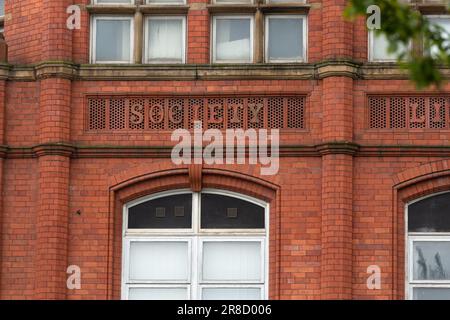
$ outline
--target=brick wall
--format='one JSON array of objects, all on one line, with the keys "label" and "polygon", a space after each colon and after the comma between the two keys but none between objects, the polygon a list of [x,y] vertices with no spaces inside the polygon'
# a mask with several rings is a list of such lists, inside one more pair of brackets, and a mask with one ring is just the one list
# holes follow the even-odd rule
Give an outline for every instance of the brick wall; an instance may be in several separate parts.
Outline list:
[{"label": "brick wall", "polygon": [[[121,206],[133,198],[171,188],[189,187],[188,166],[173,166],[167,155],[160,157],[147,151],[154,147],[172,146],[169,132],[90,132],[86,130],[86,95],[137,94],[143,95],[270,94],[281,96],[294,93],[306,95],[305,130],[281,131],[281,145],[287,150],[281,158],[279,174],[260,177],[258,167],[248,165],[204,166],[203,186],[233,190],[263,199],[270,203],[270,298],[309,299],[332,298],[380,299],[403,298],[404,247],[402,225],[404,203],[418,196],[447,188],[449,130],[368,130],[367,125],[367,94],[442,94],[450,91],[449,84],[441,92],[430,91],[418,92],[406,79],[360,79],[341,74],[312,79],[265,77],[259,79],[127,80],[101,79],[81,80],[50,72],[45,77],[0,79],[0,299],[58,298],[77,299],[120,299],[121,251]],[[17,69],[48,61],[89,62],[89,13],[82,7],[82,30],[68,31],[65,27],[65,7],[72,1],[50,0],[42,1],[6,0],[5,38],[9,46],[9,62]],[[345,1],[312,1],[308,16],[308,61],[310,66],[317,62],[342,58],[362,62],[367,61],[367,36],[362,19],[352,22],[343,21],[341,15]],[[210,20],[204,1],[189,1],[190,5],[196,4],[188,14],[187,63],[209,64]],[[82,272],[82,289],[66,290],[65,269],[70,264],[80,265]],[[367,290],[367,267],[373,264],[380,266],[382,273],[382,290]],[[127,151],[125,147],[139,147],[140,151]],[[89,0],[76,1],[86,6]],[[391,147],[410,146],[399,150]]]}]

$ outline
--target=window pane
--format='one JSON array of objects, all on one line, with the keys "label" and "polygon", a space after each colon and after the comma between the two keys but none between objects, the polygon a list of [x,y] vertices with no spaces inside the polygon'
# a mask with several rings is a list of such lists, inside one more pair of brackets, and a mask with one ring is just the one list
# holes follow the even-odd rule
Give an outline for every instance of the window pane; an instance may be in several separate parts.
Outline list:
[{"label": "window pane", "polygon": [[414,280],[450,280],[450,241],[424,241],[416,242],[415,240],[413,250],[413,262]]},{"label": "window pane", "polygon": [[416,300],[450,300],[450,288],[413,288],[413,299]]},{"label": "window pane", "polygon": [[216,60],[242,61],[251,62],[250,51],[251,53],[250,33],[251,19],[247,18],[240,19],[217,19],[216,22]]},{"label": "window pane", "polygon": [[261,290],[258,288],[244,288],[239,287],[235,288],[202,288],[202,299],[207,300],[261,300]]},{"label": "window pane", "polygon": [[187,288],[175,288],[161,287],[159,288],[129,288],[129,299],[132,300],[187,300]]},{"label": "window pane", "polygon": [[130,252],[130,279],[135,280],[171,280],[188,281],[189,260],[188,242],[146,242],[140,241],[131,243]]},{"label": "window pane", "polygon": [[263,229],[265,226],[265,212],[263,207],[254,204],[243,200],[232,197],[205,193],[201,195],[201,228],[226,228],[255,229]]},{"label": "window pane", "polygon": [[98,19],[96,22],[96,60],[100,62],[103,61],[130,61],[130,31],[131,25],[129,20],[108,20]]},{"label": "window pane", "polygon": [[268,18],[269,38],[268,50],[269,60],[298,60],[302,59],[303,53],[303,19],[295,18]]},{"label": "window pane", "polygon": [[152,19],[148,20],[148,44],[147,42],[148,57],[149,61],[155,60],[158,61],[164,60],[181,62],[183,58],[183,34],[182,30],[183,26],[183,21],[179,19],[168,19],[170,18],[162,20],[158,19]]},{"label": "window pane", "polygon": [[390,60],[394,61],[397,59],[397,55],[402,52],[405,52],[406,48],[402,45],[399,45],[396,52],[392,53],[388,53],[388,42],[384,34],[377,35],[375,32],[373,35],[373,41],[371,51],[372,49],[372,60]]},{"label": "window pane", "polygon": [[0,16],[3,16],[5,12],[4,11],[4,0],[0,0]]},{"label": "window pane", "polygon": [[450,232],[450,192],[427,198],[409,205],[408,210],[408,232]]},{"label": "window pane", "polygon": [[129,208],[128,213],[128,228],[132,229],[145,228],[184,228],[188,229],[191,228],[192,213],[192,194],[180,194],[156,199],[145,202]]},{"label": "window pane", "polygon": [[[448,34],[450,31],[450,18],[429,18],[430,22],[439,26],[445,30],[446,32],[442,33],[442,36],[447,40],[448,38]],[[437,48],[433,46],[430,50],[431,50],[431,54],[434,55],[438,52]],[[449,41],[446,41],[445,45],[449,46],[448,42]]]},{"label": "window pane", "polygon": [[203,242],[203,280],[208,281],[220,280],[219,281],[231,280],[260,281],[261,275],[261,242],[229,241],[231,242]]}]

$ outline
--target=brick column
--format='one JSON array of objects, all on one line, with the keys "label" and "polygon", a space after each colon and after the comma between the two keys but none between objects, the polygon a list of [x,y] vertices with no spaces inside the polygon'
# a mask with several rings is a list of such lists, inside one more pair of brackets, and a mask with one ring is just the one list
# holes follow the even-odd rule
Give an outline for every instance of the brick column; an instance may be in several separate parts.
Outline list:
[{"label": "brick column", "polygon": [[[40,144],[34,151],[38,157],[39,167],[39,196],[36,231],[37,243],[35,261],[36,270],[35,277],[35,299],[64,299],[66,294],[67,245],[68,231],[69,197],[69,178],[71,149],[68,145],[70,141],[70,118],[71,80],[65,78],[61,75],[44,72],[40,81],[40,133],[39,138]],[[70,61],[72,57],[72,31],[66,28],[66,8],[73,2],[69,0],[43,0],[41,60],[46,61]]]},{"label": "brick column", "polygon": [[[2,226],[3,214],[3,175],[4,159],[6,155],[6,146],[4,146],[5,141],[4,137],[5,127],[5,91],[6,81],[2,79],[0,82],[0,227]],[[1,264],[2,253],[0,249],[0,265]],[[0,239],[0,247],[1,249],[1,237]],[[1,288],[1,281],[0,286]]]},{"label": "brick column", "polygon": [[[321,295],[322,299],[352,299],[352,244],[353,156],[355,149],[352,144],[353,134],[353,81],[350,76],[331,72],[322,81],[323,113],[322,137],[323,145],[319,148],[322,155],[322,212]],[[353,50],[353,25],[343,19],[343,11],[346,4],[346,0],[324,0],[322,13],[323,31],[323,59],[330,60],[331,65],[336,64],[332,60],[343,59],[351,59]]]}]

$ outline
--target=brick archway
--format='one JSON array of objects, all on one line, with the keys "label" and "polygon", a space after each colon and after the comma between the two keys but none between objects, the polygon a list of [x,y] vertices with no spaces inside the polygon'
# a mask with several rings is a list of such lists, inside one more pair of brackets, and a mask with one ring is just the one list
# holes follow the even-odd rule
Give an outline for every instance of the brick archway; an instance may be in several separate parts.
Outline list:
[{"label": "brick archway", "polygon": [[393,278],[393,290],[392,299],[404,299],[405,295],[405,207],[407,203],[415,199],[443,191],[450,190],[450,160],[441,160],[424,164],[404,171],[398,174],[394,179],[395,184],[393,188],[393,256],[392,270]]},{"label": "brick archway", "polygon": [[[130,179],[125,178],[121,180],[114,176],[110,180],[116,182],[110,189],[108,232],[108,272],[106,299],[120,299],[122,262],[122,225],[123,205],[135,199],[158,192],[192,187],[192,176],[188,168],[173,169],[173,168],[146,174],[137,175]],[[204,167],[201,171],[201,184],[203,188],[211,188],[227,190],[254,197],[268,202],[270,207],[269,252],[269,297],[276,300],[279,296],[280,260],[280,243],[279,239],[280,219],[279,211],[280,187],[268,181],[238,172]]]}]

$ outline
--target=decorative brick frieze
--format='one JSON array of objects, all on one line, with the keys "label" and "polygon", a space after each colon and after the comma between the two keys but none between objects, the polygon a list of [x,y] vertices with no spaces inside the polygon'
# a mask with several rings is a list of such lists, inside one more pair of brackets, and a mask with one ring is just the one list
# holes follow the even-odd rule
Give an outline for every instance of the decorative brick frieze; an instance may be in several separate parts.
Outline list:
[{"label": "decorative brick frieze", "polygon": [[254,129],[263,128],[286,129],[306,129],[306,97],[302,95],[262,96],[238,96],[233,96],[95,96],[87,96],[86,101],[86,131],[127,131],[160,130],[172,130],[180,128],[192,129],[194,121],[202,121],[204,129],[210,128],[221,129],[231,128]]},{"label": "decorative brick frieze", "polygon": [[425,129],[429,130],[438,129],[450,129],[450,123],[449,96],[441,95],[415,95],[397,96],[376,95],[372,96],[368,96],[368,129],[389,129],[398,130]]}]

